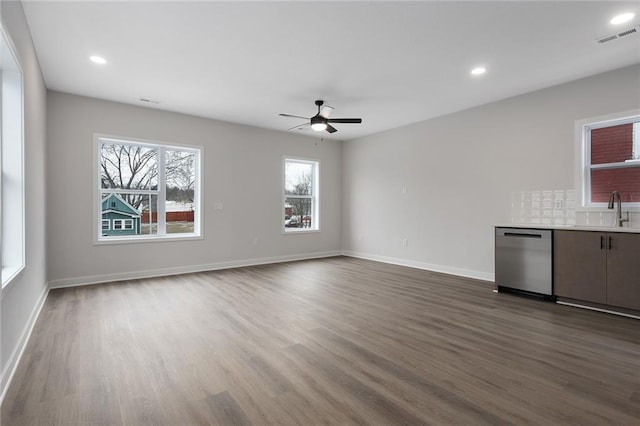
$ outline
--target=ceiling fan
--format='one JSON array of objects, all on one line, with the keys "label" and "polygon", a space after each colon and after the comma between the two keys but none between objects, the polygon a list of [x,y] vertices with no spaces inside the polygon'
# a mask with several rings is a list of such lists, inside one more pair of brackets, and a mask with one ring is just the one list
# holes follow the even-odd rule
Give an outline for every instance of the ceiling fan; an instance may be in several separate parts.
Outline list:
[{"label": "ceiling fan", "polygon": [[316,100],[314,104],[318,107],[318,111],[316,115],[310,118],[295,115],[285,114],[279,114],[280,116],[287,117],[298,118],[308,120],[308,122],[295,126],[287,130],[301,129],[309,126],[316,131],[321,131],[325,130],[330,133],[334,133],[338,130],[329,123],[349,123],[358,124],[362,123],[362,118],[329,118],[329,114],[333,108],[329,106],[324,106],[324,100]]}]

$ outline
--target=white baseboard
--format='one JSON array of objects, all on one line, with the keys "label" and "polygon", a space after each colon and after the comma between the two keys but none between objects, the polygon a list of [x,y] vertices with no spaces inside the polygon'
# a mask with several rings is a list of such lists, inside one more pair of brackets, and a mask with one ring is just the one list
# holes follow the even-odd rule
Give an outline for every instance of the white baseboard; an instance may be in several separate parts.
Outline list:
[{"label": "white baseboard", "polygon": [[45,285],[42,292],[31,313],[24,329],[16,345],[2,371],[0,375],[0,407],[3,402],[10,384],[16,371],[37,320],[46,300],[49,290],[49,286]]},{"label": "white baseboard", "polygon": [[300,254],[228,261],[206,264],[165,268],[141,271],[99,275],[60,279],[49,281],[49,288],[64,288],[109,282],[174,275],[199,272],[267,264],[337,256],[343,253],[339,250],[328,251]]},{"label": "white baseboard", "polygon": [[344,251],[341,253],[345,256],[375,261],[425,270],[453,275],[481,280],[485,281],[494,282],[494,275],[490,273],[459,268],[455,268],[446,266],[416,261],[396,258],[352,251]]}]

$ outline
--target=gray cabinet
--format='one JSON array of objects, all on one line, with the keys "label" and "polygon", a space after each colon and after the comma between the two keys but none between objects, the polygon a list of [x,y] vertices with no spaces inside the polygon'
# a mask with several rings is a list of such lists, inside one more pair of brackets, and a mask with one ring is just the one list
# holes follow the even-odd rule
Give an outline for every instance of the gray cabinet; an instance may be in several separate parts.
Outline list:
[{"label": "gray cabinet", "polygon": [[554,295],[569,298],[604,304],[606,303],[606,255],[604,235],[596,232],[566,231],[556,230],[554,234]]},{"label": "gray cabinet", "polygon": [[630,309],[640,310],[640,234],[611,233],[607,235],[607,304]]},{"label": "gray cabinet", "polygon": [[579,300],[625,308],[640,310],[640,235],[628,233],[611,233],[584,231],[555,230],[554,235],[554,295]]}]

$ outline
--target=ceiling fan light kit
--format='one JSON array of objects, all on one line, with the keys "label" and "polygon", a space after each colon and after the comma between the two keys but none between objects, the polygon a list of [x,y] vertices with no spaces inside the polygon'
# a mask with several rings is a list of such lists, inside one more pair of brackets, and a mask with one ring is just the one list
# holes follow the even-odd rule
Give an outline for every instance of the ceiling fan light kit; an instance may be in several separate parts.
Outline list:
[{"label": "ceiling fan light kit", "polygon": [[319,115],[316,115],[310,119],[311,127],[314,131],[322,131],[327,129],[327,127],[326,118],[323,117]]},{"label": "ceiling fan light kit", "polygon": [[312,130],[317,131],[323,131],[325,130],[330,133],[334,133],[338,130],[329,123],[345,123],[358,124],[362,123],[362,118],[329,118],[329,115],[333,108],[328,106],[322,107],[324,104],[324,100],[316,100],[315,103],[318,109],[317,114],[310,118],[308,118],[296,115],[286,114],[279,114],[280,116],[305,119],[310,121],[291,128],[288,130],[301,129],[305,127],[311,127]]}]

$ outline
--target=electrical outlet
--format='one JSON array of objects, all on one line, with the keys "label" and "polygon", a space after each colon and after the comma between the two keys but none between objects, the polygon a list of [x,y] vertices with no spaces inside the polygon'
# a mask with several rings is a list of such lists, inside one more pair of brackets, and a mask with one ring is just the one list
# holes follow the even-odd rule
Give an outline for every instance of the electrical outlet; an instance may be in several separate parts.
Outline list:
[{"label": "electrical outlet", "polygon": [[258,245],[258,237],[254,237],[252,243],[254,246]]},{"label": "electrical outlet", "polygon": [[557,199],[559,200],[555,200],[554,205],[554,209],[557,210],[562,210],[564,207],[564,203],[562,199]]},{"label": "electrical outlet", "polygon": [[408,240],[409,239],[405,238],[402,241],[402,245],[403,247],[407,247],[408,245]]}]

